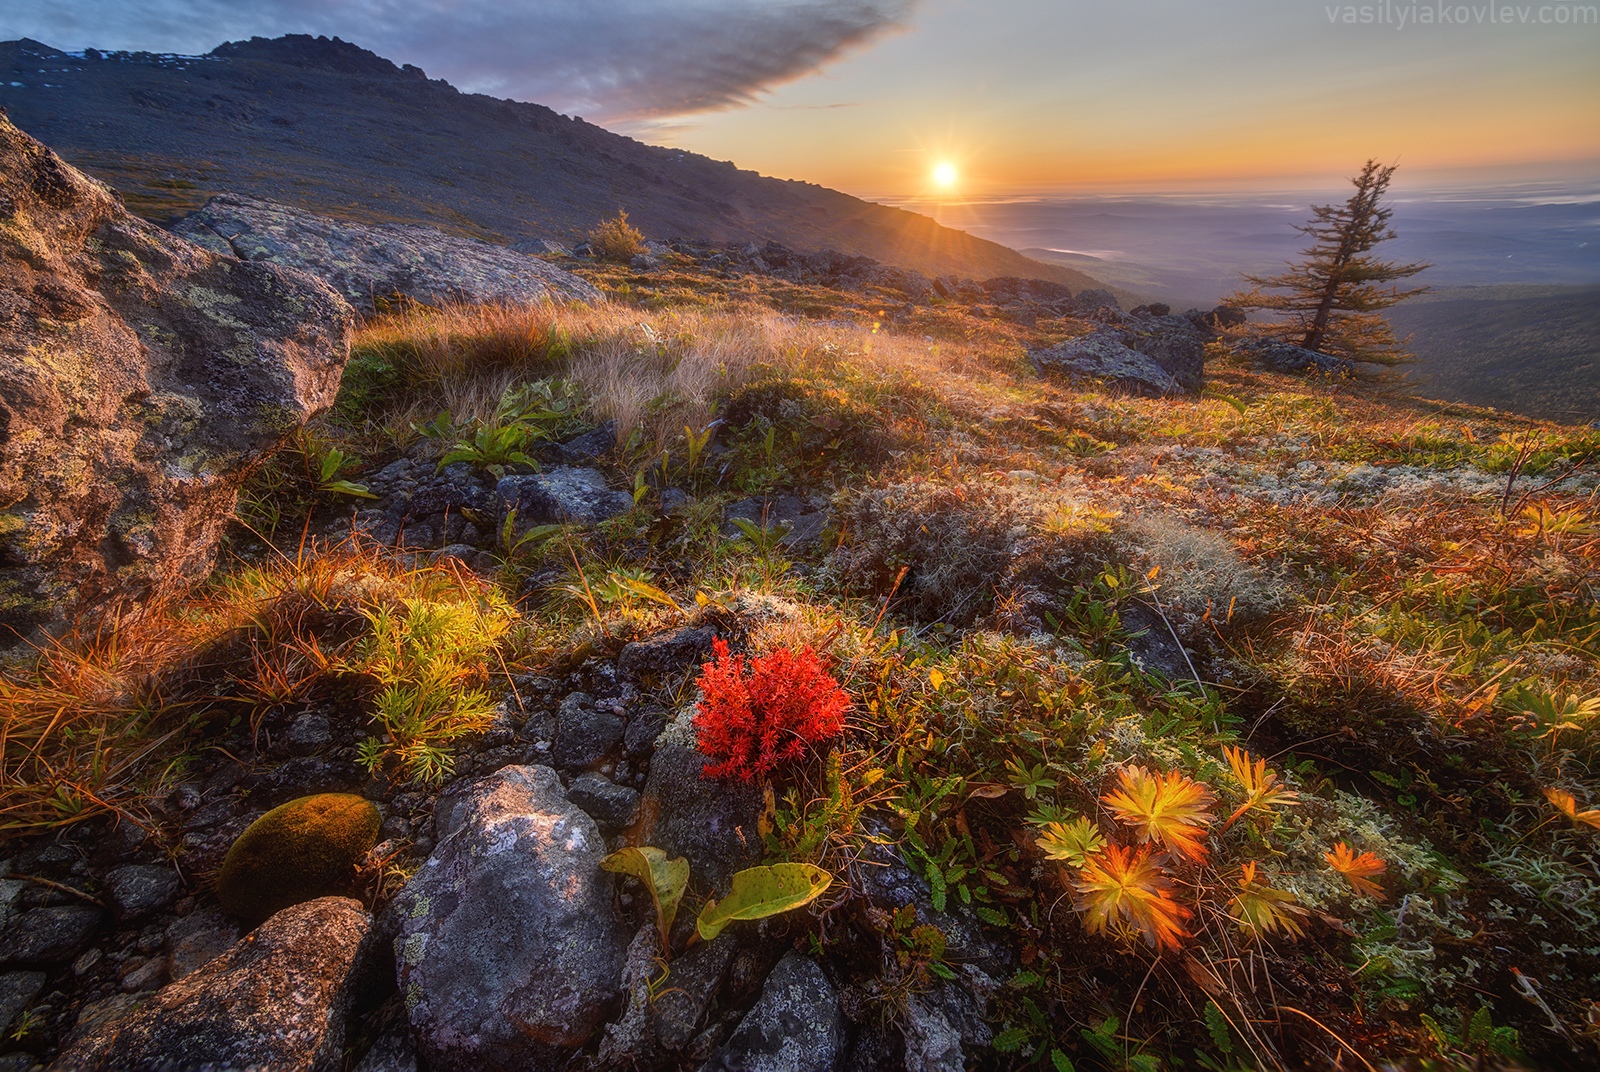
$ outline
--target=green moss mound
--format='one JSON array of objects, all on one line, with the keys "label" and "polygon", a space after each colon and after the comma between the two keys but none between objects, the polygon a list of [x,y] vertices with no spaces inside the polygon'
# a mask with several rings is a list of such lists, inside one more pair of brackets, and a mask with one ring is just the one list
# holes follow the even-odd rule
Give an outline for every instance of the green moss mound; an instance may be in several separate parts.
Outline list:
[{"label": "green moss mound", "polygon": [[381,820],[376,806],[358,795],[330,793],[297,798],[268,812],[250,825],[231,847],[218,874],[215,891],[225,911],[249,920],[262,920],[282,909],[332,892],[347,879],[361,858],[375,843]]}]

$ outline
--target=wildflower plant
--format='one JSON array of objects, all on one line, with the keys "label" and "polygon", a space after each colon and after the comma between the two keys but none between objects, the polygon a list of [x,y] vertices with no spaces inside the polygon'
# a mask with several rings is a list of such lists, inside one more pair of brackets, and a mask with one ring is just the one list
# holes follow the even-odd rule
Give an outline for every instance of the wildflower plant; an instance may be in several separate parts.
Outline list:
[{"label": "wildflower plant", "polygon": [[813,747],[842,734],[849,699],[809,646],[797,653],[785,648],[751,659],[731,654],[724,639],[713,641],[713,660],[704,664],[698,682],[704,696],[693,719],[701,752],[717,761],[705,769],[705,777],[732,777],[748,782],[770,773],[782,762],[800,759]]}]

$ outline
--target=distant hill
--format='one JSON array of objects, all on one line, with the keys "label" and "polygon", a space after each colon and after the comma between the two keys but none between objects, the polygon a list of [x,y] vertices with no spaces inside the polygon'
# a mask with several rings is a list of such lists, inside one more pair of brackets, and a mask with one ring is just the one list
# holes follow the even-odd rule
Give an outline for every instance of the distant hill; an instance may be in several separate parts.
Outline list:
[{"label": "distant hill", "polygon": [[650,238],[699,239],[715,243],[772,240],[799,250],[830,248],[937,275],[1044,277],[1078,289],[1103,285],[1072,267],[1042,264],[1006,247],[940,225],[925,216],[864,201],[814,184],[769,178],[688,152],[650,146],[543,107],[470,94],[336,38],[291,36],[225,44],[203,57],[111,52],[68,54],[27,39],[0,44],[0,102],[17,125],[123,192],[132,210],[161,222],[194,210],[216,191],[249,193],[367,222],[425,222],[456,233],[510,243],[547,237],[570,242],[621,207]]},{"label": "distant hill", "polygon": [[1418,395],[1491,406],[1539,418],[1585,423],[1600,419],[1600,286],[1569,287],[1532,285],[1446,288],[1389,309],[1388,317],[1400,335],[1412,335],[1409,345],[1417,360],[1400,367]]}]

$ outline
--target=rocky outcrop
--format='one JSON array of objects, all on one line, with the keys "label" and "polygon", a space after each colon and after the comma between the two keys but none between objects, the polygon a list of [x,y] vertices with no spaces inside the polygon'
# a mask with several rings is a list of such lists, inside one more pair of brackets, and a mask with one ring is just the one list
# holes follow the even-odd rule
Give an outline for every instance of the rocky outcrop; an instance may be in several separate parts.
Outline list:
[{"label": "rocky outcrop", "polygon": [[176,232],[219,253],[256,263],[264,262],[297,268],[324,279],[358,308],[372,310],[377,301],[398,295],[432,305],[454,302],[536,303],[543,301],[602,301],[602,294],[588,282],[528,254],[487,242],[455,236],[428,226],[391,224],[371,225],[335,219],[265,199],[223,193],[173,227]]},{"label": "rocky outcrop", "polygon": [[1168,315],[1167,306],[1145,306],[1126,316],[1117,313],[1109,295],[1102,291],[1085,291],[1075,299],[1083,315],[1109,314],[1113,321],[1087,335],[1030,354],[1041,371],[1057,371],[1076,379],[1106,380],[1123,387],[1154,395],[1198,394],[1204,383],[1205,345],[1215,337],[1215,332],[1202,318],[1205,314]]},{"label": "rocky outcrop", "polygon": [[556,1069],[597,1032],[618,1001],[628,933],[612,913],[612,877],[598,866],[607,849],[593,820],[569,801],[553,768],[538,766],[507,767],[439,803],[434,816],[440,845],[391,906],[398,924],[395,953],[399,984],[419,1047],[430,1068],[443,1072],[479,1072],[486,1068]]},{"label": "rocky outcrop", "polygon": [[1115,331],[1097,331],[1048,348],[1032,351],[1030,356],[1040,371],[1062,374],[1073,380],[1090,380],[1105,381],[1120,387],[1154,395],[1174,395],[1183,392],[1179,382],[1154,359],[1126,345]]},{"label": "rocky outcrop", "polygon": [[516,509],[519,525],[570,522],[592,524],[622,515],[634,508],[634,500],[629,492],[610,490],[603,474],[592,468],[556,467],[530,475],[507,476],[498,481],[497,492],[507,509]]},{"label": "rocky outcrop", "polygon": [[114,192],[63,163],[54,153],[0,117],[0,646],[70,619],[80,609],[128,595],[175,589],[206,576],[244,474],[300,424],[332,403],[347,355],[353,313],[324,283],[291,269],[224,258],[131,217]]},{"label": "rocky outcrop", "polygon": [[274,1072],[328,1072],[341,1066],[348,1012],[362,984],[364,947],[372,921],[356,900],[333,897],[302,903],[279,913],[216,959],[155,994],[150,1000],[97,1029],[64,1052],[52,1067],[53,1072],[162,1072],[207,1069],[270,1069]]},{"label": "rocky outcrop", "polygon": [[1311,350],[1279,340],[1265,337],[1250,337],[1239,343],[1239,349],[1250,355],[1257,366],[1268,371],[1291,374],[1318,373],[1339,378],[1354,375],[1355,364],[1348,359]]}]

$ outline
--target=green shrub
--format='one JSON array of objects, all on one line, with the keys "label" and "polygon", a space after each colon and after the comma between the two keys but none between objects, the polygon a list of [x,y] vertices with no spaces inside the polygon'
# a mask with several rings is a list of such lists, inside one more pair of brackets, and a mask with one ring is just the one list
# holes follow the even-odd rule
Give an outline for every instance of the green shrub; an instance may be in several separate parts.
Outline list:
[{"label": "green shrub", "polygon": [[626,263],[636,256],[645,252],[645,241],[642,233],[627,222],[627,212],[620,209],[616,216],[601,221],[587,236],[588,243],[596,256],[602,259]]},{"label": "green shrub", "polygon": [[909,483],[845,494],[836,504],[836,519],[843,538],[829,565],[829,573],[849,589],[877,596],[896,590],[897,608],[919,620],[965,625],[993,609],[998,601],[1020,597],[1041,607],[1118,556],[1116,540],[1106,519],[1116,515],[1074,508],[1064,497],[1030,487],[983,482],[955,484]]},{"label": "green shrub", "polygon": [[357,795],[328,793],[297,798],[266,813],[249,826],[229,850],[216,881],[216,894],[225,911],[251,921],[262,920],[283,908],[334,892],[350,878],[357,864],[375,843],[381,820],[376,806]]}]

